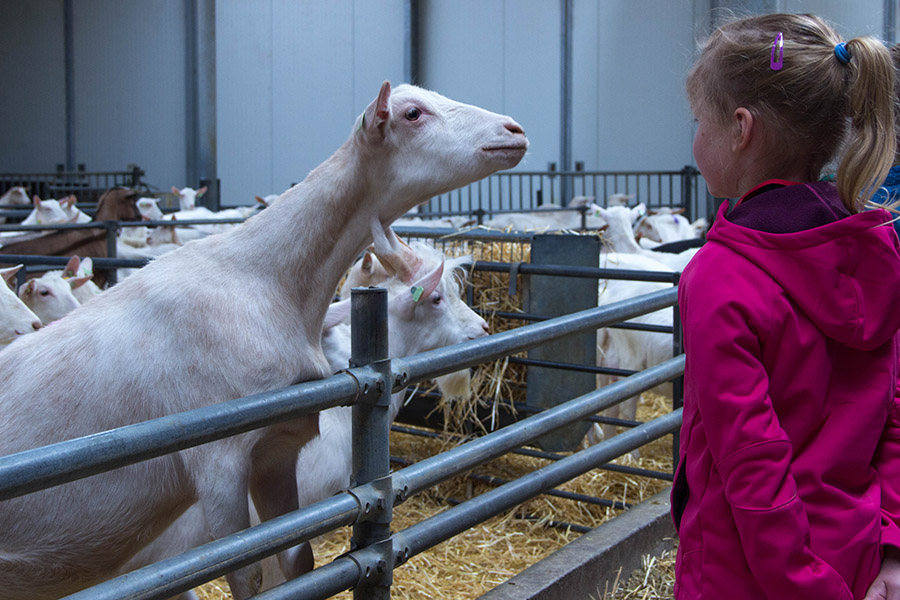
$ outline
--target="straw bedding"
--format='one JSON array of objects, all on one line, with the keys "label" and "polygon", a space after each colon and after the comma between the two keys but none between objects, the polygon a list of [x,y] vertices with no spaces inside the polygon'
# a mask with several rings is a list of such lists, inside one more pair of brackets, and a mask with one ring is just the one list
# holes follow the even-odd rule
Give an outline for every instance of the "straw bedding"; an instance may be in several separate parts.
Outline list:
[{"label": "straw bedding", "polygon": [[[622,511],[549,496],[540,496],[412,558],[394,572],[392,597],[400,600],[424,598],[463,600],[476,598],[580,536],[578,532],[546,526],[544,521],[551,520],[595,527]],[[666,482],[599,470],[595,470],[563,485],[560,489],[636,504],[667,487]],[[398,531],[446,509],[449,501],[464,500],[490,489],[486,484],[459,477],[448,481],[395,507],[392,529]],[[597,600],[671,598],[671,592],[658,592],[672,577],[664,567],[674,560],[664,557],[647,566],[647,571],[623,583],[619,592],[598,590]],[[442,450],[448,442],[393,432],[391,436],[391,454],[412,461],[422,460]],[[510,479],[548,464],[546,460],[509,454],[479,468],[474,472]],[[641,449],[641,457],[635,461],[626,457],[617,462],[658,470],[671,470],[671,435]],[[328,563],[349,549],[349,528],[344,528],[314,542],[317,566]],[[667,399],[646,394],[639,409],[639,420],[648,419],[672,409]],[[201,600],[231,600],[227,585],[222,578],[197,589]],[[353,594],[348,591],[334,597],[349,600]],[[530,519],[519,518],[526,513]]]},{"label": "straw bedding", "polygon": [[[410,559],[395,570],[391,598],[474,599],[580,536],[579,532],[547,525],[551,521],[594,527],[622,512],[616,509],[544,495],[523,504]],[[471,402],[442,402],[437,409],[444,412],[446,435],[440,439],[429,439],[398,432],[391,432],[391,455],[414,463],[455,445],[459,439],[477,433],[473,427],[489,430],[492,423],[471,419],[478,405],[494,414],[501,409],[511,410],[511,401],[524,402],[525,368],[502,360],[482,366],[473,374]],[[440,512],[452,504],[476,496],[490,489],[490,485],[461,476],[443,483],[394,507],[392,530],[398,531]],[[562,485],[561,489],[634,505],[669,486],[668,482],[596,469]],[[660,557],[645,557],[644,569],[618,583],[617,589],[597,590],[594,600],[671,598],[673,554]],[[475,305],[485,311],[492,333],[521,326],[524,322],[499,319],[489,311],[521,312],[520,297],[508,296],[509,282],[507,274],[476,272],[469,277],[474,286]],[[446,253],[466,251],[481,260],[504,262],[528,261],[528,244],[471,243],[445,246]],[[517,455],[506,455],[472,472],[511,480],[548,464],[547,460]],[[671,435],[642,448],[639,460],[625,456],[617,462],[659,471],[672,472]],[[349,549],[349,528],[343,528],[313,542],[317,566],[328,563]],[[663,397],[645,393],[639,406],[638,420],[648,420],[671,410],[671,402]],[[227,584],[222,578],[196,589],[201,600],[231,600]],[[353,592],[344,592],[335,598],[350,599]]]}]

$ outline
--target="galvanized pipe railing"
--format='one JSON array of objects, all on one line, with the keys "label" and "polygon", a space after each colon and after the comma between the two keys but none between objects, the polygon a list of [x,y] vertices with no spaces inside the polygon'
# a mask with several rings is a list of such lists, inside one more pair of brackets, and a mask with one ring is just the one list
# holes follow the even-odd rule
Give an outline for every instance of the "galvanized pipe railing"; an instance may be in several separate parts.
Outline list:
[{"label": "galvanized pipe railing", "polygon": [[[390,536],[395,564],[399,565],[425,550],[452,537],[489,518],[501,514],[525,500],[584,473],[666,434],[673,433],[681,426],[681,409],[581,451],[415,524]],[[319,600],[354,585],[360,566],[375,568],[378,560],[368,548],[351,553],[298,578],[256,596],[257,600]],[[395,479],[402,479],[413,466],[394,473]],[[492,438],[501,432],[494,432],[482,439]],[[470,442],[461,448],[477,442]]]},{"label": "galvanized pipe railing", "polygon": [[502,455],[525,444],[533,439],[570,423],[601,411],[623,400],[678,376],[684,371],[684,355],[669,360],[646,370],[532,416],[468,443],[423,460],[394,474],[393,478],[401,500],[420,492],[455,475]]},{"label": "galvanized pipe railing", "polygon": [[[450,516],[444,513],[391,536],[392,561],[385,561],[385,546],[363,548],[256,597],[261,600],[321,599],[365,582],[374,576],[386,573],[412,556],[468,528],[481,517],[487,518],[542,492],[675,430],[680,425],[681,413],[677,411],[563,459],[529,476],[525,483],[514,481],[454,508]],[[333,527],[351,524],[365,512],[357,499],[378,496],[371,483],[270,521],[70,596],[65,600],[161,600],[327,531],[324,526],[313,526],[317,518],[327,519]],[[574,416],[600,410],[683,371],[684,357],[677,357],[637,375],[576,399],[396,472],[391,476],[396,503],[402,502],[410,496],[452,476],[461,474],[565,423]],[[173,581],[159,588],[159,581]]]},{"label": "galvanized pipe railing", "polygon": [[418,382],[529,349],[569,335],[599,328],[673,305],[677,299],[677,289],[673,287],[597,308],[587,309],[565,316],[507,331],[501,332],[482,338],[394,360],[393,365],[395,376],[394,391],[398,391],[409,384]]},{"label": "galvanized pipe railing", "polygon": [[274,391],[221,402],[200,408],[114,429],[104,432],[0,457],[0,501],[76,480],[88,476],[270,425],[352,401],[359,393],[359,386],[370,385],[374,387],[379,375],[368,368],[352,370],[352,374],[339,374],[327,379],[312,381]]},{"label": "galvanized pipe railing", "polygon": [[[0,458],[0,498],[6,498],[210,441],[339,404],[358,395],[362,386],[374,388],[384,378],[370,367],[350,369],[346,374],[232,401]],[[353,495],[343,494],[216,541],[169,560],[154,564],[69,597],[77,600],[162,599],[318,535],[331,528],[379,514],[360,504],[360,498],[379,498],[385,483],[377,480],[353,489]],[[432,484],[497,456],[571,420],[592,413],[674,376],[683,368],[683,358],[676,359],[530,418],[481,439],[451,451],[449,458],[438,456],[398,472],[392,478],[391,493],[400,501]],[[595,328],[669,305],[675,300],[672,289],[567,316],[397,361],[402,367],[394,370],[394,392],[407,384],[451,372],[576,332]],[[341,578],[353,576],[351,585],[363,584],[372,574],[392,569],[394,562],[383,559],[386,548],[383,541],[356,553],[351,565],[337,566]],[[324,589],[315,581],[333,571],[318,569],[300,579],[318,591],[346,589],[331,581]],[[74,475],[58,465],[58,460],[77,462]],[[160,586],[161,577],[170,582]],[[324,517],[327,524],[315,524]]]}]

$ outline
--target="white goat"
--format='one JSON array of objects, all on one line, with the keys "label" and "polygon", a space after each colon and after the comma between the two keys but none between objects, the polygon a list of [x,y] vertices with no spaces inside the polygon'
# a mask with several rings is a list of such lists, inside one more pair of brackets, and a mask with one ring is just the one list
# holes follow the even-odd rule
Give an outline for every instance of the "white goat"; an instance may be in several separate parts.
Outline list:
[{"label": "white goat", "polygon": [[[582,217],[580,212],[562,210],[560,205],[552,203],[545,203],[533,211],[525,213],[510,213],[500,214],[484,222],[485,227],[507,230],[526,231],[539,231],[576,230],[582,229]],[[587,213],[585,222],[587,229],[597,229],[605,226],[605,221],[598,219],[595,210],[594,197],[588,196],[575,196],[568,205],[569,208],[587,207]]]},{"label": "white goat", "polygon": [[31,204],[31,200],[29,197],[25,188],[21,186],[14,186],[7,190],[0,198],[0,205],[21,206],[27,206]]},{"label": "white goat", "polygon": [[[672,334],[613,328],[602,328],[597,330],[597,362],[598,366],[638,371],[646,369],[672,357]],[[628,280],[609,279],[599,281],[598,305],[605,305],[672,287],[670,283],[647,282]],[[600,268],[663,272],[674,272],[671,268],[643,255],[612,252],[601,254]],[[673,308],[666,308],[628,320],[632,323],[673,326]],[[634,396],[602,412],[603,416],[635,420],[638,396]],[[587,434],[586,444],[594,444],[615,434],[615,426],[594,424]],[[671,383],[659,385],[652,391],[672,397]],[[599,375],[597,379],[599,388],[616,380],[617,376]]]},{"label": "white goat", "polygon": [[[25,188],[21,186],[14,186],[7,190],[0,198],[0,205],[15,207],[18,206],[27,206],[31,203]],[[6,223],[6,217],[0,217],[0,223]]]},{"label": "white goat", "polygon": [[[56,199],[41,200],[36,194],[33,198],[33,208],[20,225],[41,225],[60,224],[68,222],[68,216]],[[0,244],[9,244],[38,238],[54,232],[50,230],[42,231],[38,230],[22,232],[12,231],[0,232]]]},{"label": "white goat", "polygon": [[68,216],[61,206],[59,201],[55,199],[42,200],[37,196],[33,196],[33,209],[29,215],[22,221],[21,225],[34,225],[59,224],[68,222]]},{"label": "white goat", "polygon": [[83,284],[76,285],[71,288],[73,294],[80,304],[84,304],[103,292],[92,280],[93,274],[92,257],[87,257],[82,260],[77,256],[71,257],[63,271],[59,272],[62,277],[67,280],[77,280],[82,278],[85,280]]},{"label": "white goat", "polygon": [[[487,323],[463,302],[457,272],[472,260],[470,256],[446,259],[442,253],[422,243],[414,243],[411,250],[403,252],[394,240],[393,248],[379,256],[391,272],[386,281],[378,282],[387,289],[388,306],[389,355],[393,357],[405,356],[485,336],[488,331]],[[319,425],[320,434],[300,450],[296,468],[299,505],[305,506],[326,498],[350,486],[352,466],[352,407],[340,406],[320,412]],[[189,509],[164,533],[141,551],[122,571],[128,571],[150,564],[210,541],[197,505]],[[322,347],[332,373],[349,367],[350,356],[350,298],[329,306],[322,332]],[[263,590],[285,581],[273,561],[268,559],[264,563]],[[452,395],[461,388],[468,389],[469,371],[456,374],[457,381],[444,380],[440,386],[448,385],[453,391],[444,393]],[[311,547],[304,543],[298,557],[298,571],[308,571],[313,567]],[[405,392],[398,392],[392,396],[389,419],[394,420],[400,409]],[[423,289],[416,301],[410,291],[418,286]],[[181,594],[181,600],[194,600],[194,594]]]},{"label": "white goat", "polygon": [[[161,234],[154,235],[155,229],[152,230],[145,226],[132,226],[122,228],[118,236],[118,242],[134,248],[144,248],[152,244],[150,238],[157,239]],[[150,197],[140,197],[136,203],[137,207],[144,221],[156,221],[164,219],[164,214],[158,205],[158,199]]]},{"label": "white goat", "polygon": [[698,238],[697,231],[685,217],[680,214],[684,209],[672,209],[668,207],[648,210],[646,215],[640,218],[634,225],[633,229],[635,238],[640,242],[643,237],[662,244],[683,240]]},{"label": "white goat", "polygon": [[645,206],[641,203],[633,208],[623,206],[595,207],[596,215],[602,218],[608,226],[604,233],[604,239],[608,242],[610,250],[619,253],[625,253],[638,254],[664,264],[674,270],[681,272],[699,248],[694,248],[675,254],[655,251],[641,247],[634,236],[633,225],[646,211]]},{"label": "white goat", "polygon": [[371,246],[365,250],[363,255],[349,270],[344,281],[341,286],[339,292],[339,297],[342,299],[350,298],[352,288],[359,287],[366,287],[375,286],[391,278],[387,270],[377,258],[374,253],[374,247]]},{"label": "white goat", "polygon": [[80,306],[80,302],[74,295],[74,290],[89,282],[92,277],[74,277],[70,279],[63,278],[63,271],[48,271],[39,277],[28,280],[19,290],[18,294],[20,299],[38,316],[43,324],[47,325],[63,317]]},{"label": "white goat", "polygon": [[66,222],[71,223],[85,223],[92,220],[91,216],[76,207],[77,199],[75,195],[71,195],[63,199],[59,200],[59,205],[66,217]]},{"label": "white goat", "polygon": [[42,324],[38,316],[25,305],[8,284],[12,282],[17,272],[21,269],[23,265],[19,265],[10,268],[0,269],[0,275],[3,280],[0,284],[0,346],[6,346],[25,334],[39,330]]},{"label": "white goat", "polygon": [[140,197],[136,202],[138,209],[142,216],[148,220],[154,221],[161,220],[164,215],[158,204],[159,200],[158,198],[150,197]]},{"label": "white goat", "polygon": [[196,200],[204,195],[207,191],[207,185],[195,190],[190,187],[179,189],[172,185],[171,191],[179,200],[180,211],[184,211],[193,210],[196,206]]},{"label": "white goat", "polygon": [[[188,244],[161,257],[52,326],[25,337],[0,352],[0,456],[326,376],[331,372],[319,344],[324,316],[340,277],[372,239],[371,230],[385,227],[418,203],[519,163],[528,144],[521,127],[509,117],[453,101],[435,93],[405,84],[392,91],[388,81],[359,118],[344,145],[273,205],[238,228]],[[318,434],[317,415],[310,415],[4,502],[0,511],[0,588],[8,600],[57,598],[106,579],[196,501],[213,539],[249,526],[248,489],[263,522],[297,508],[295,461],[300,448]],[[244,600],[258,591],[260,567],[250,565],[226,576],[235,600]],[[282,552],[278,560],[286,578],[297,576],[291,552]]]}]

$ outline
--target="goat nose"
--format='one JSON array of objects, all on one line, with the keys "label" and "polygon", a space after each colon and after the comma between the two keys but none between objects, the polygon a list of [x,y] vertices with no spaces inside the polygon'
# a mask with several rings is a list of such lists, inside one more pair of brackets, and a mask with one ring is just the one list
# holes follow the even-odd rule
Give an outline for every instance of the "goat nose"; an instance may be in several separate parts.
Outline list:
[{"label": "goat nose", "polygon": [[490,334],[490,329],[488,324],[486,321],[482,321],[482,328],[485,334]]},{"label": "goat nose", "polygon": [[42,327],[42,323],[38,320],[32,322],[32,327],[35,331],[41,328]]},{"label": "goat nose", "polygon": [[524,130],[519,124],[511,120],[505,123],[505,128],[509,131],[514,134],[519,134],[524,135]]}]

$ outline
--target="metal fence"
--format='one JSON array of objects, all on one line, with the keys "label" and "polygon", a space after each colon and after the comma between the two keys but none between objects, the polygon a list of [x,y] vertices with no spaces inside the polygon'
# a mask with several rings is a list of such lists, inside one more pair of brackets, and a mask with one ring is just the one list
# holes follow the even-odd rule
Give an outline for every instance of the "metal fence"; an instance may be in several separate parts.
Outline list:
[{"label": "metal fence", "polygon": [[585,171],[501,172],[453,191],[434,197],[420,208],[420,215],[424,218],[443,216],[469,215],[474,216],[483,215],[492,216],[498,212],[532,210],[543,204],[552,203],[565,207],[576,195],[593,197],[595,203],[605,207],[612,194],[624,194],[632,197],[628,204],[642,202],[649,207],[683,207],[689,219],[709,216],[714,208],[714,200],[709,196],[699,171],[695,167],[686,166],[678,171],[629,171],[591,172]]},{"label": "metal fence", "polygon": [[[386,292],[377,289],[357,290],[353,296],[353,331],[369,333],[353,336],[353,363],[362,365],[329,378],[225,402],[0,458],[0,501],[341,404],[353,403],[354,477],[357,486],[344,493],[75,594],[70,599],[164,599],[338,527],[352,524],[359,547],[326,565],[257,596],[263,600],[327,597],[353,586],[355,598],[388,598],[393,569],[425,550],[544,491],[660,437],[677,432],[681,421],[680,409],[561,460],[395,533],[390,532],[392,507],[438,483],[523,446],[535,438],[593,414],[663,382],[680,379],[684,369],[683,355],[396,472],[389,471],[387,410],[391,393],[410,385],[545,344],[579,332],[587,332],[674,305],[678,294],[675,288],[559,317],[467,342],[405,358],[386,358]],[[609,275],[596,268],[593,277]]]},{"label": "metal fence", "polygon": [[137,166],[131,165],[124,171],[116,172],[90,172],[85,170],[85,166],[81,163],[76,171],[66,171],[62,165],[58,165],[56,172],[44,173],[0,173],[0,196],[11,188],[18,186],[25,187],[30,196],[37,195],[42,199],[67,197],[71,195],[75,195],[78,203],[96,203],[102,193],[113,187],[123,186],[137,189],[141,187],[144,171]]}]

